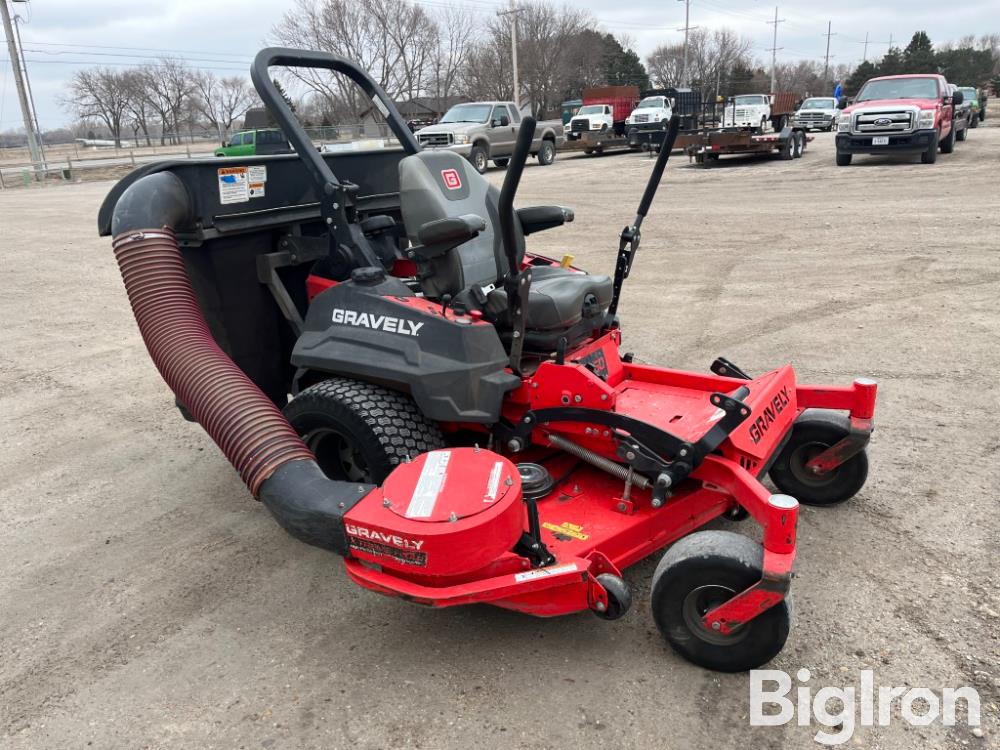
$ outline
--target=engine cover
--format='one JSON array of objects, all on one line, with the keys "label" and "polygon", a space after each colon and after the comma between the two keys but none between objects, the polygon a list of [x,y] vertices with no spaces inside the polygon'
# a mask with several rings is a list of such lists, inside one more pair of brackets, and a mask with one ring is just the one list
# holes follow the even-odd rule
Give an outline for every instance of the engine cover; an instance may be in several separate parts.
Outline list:
[{"label": "engine cover", "polygon": [[515,546],[525,527],[525,515],[520,476],[517,467],[504,457],[490,451],[474,448],[454,448],[427,452],[409,463],[400,464],[387,478],[379,491],[370,493],[345,515],[345,527],[352,556],[391,569],[422,575],[447,577],[469,573],[484,568]]}]

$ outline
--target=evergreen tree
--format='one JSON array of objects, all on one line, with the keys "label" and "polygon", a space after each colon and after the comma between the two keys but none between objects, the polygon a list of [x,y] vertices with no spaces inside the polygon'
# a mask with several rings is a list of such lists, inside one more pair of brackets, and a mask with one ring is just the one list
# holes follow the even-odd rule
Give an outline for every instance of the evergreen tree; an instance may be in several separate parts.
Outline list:
[{"label": "evergreen tree", "polygon": [[891,47],[878,65],[878,75],[898,75],[906,72],[906,67],[901,50],[896,47]]},{"label": "evergreen tree", "polygon": [[853,96],[857,94],[860,89],[867,80],[880,74],[879,68],[873,63],[869,61],[864,61],[855,69],[843,84],[843,96]]},{"label": "evergreen tree", "polygon": [[936,73],[938,68],[935,53],[930,39],[924,31],[919,31],[914,33],[913,37],[903,52],[903,62],[908,73]]},{"label": "evergreen tree", "polygon": [[649,89],[649,77],[644,66],[636,52],[631,49],[625,49],[613,35],[609,33],[604,35],[602,39],[603,53],[603,63],[606,82],[610,85],[636,85],[642,90]]}]

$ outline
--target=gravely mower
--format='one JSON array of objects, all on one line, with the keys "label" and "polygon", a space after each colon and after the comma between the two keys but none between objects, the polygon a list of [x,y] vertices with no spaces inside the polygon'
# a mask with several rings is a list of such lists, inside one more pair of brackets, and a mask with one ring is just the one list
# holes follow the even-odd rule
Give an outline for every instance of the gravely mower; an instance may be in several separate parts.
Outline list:
[{"label": "gravely mower", "polygon": [[[672,543],[653,574],[651,608],[663,637],[686,659],[712,669],[739,672],[765,663],[780,651],[790,630],[787,597],[795,553],[798,502],[825,505],[849,499],[865,484],[876,385],[862,378],[847,386],[803,386],[788,365],[754,377],[720,357],[705,375],[639,364],[620,351],[623,338],[615,312],[640,243],[640,231],[677,135],[676,120],[655,163],[634,221],[622,231],[613,279],[525,251],[526,237],[573,220],[570,209],[548,206],[514,209],[515,194],[532,146],[533,119],[525,118],[500,191],[448,149],[422,150],[382,88],[353,63],[327,53],[266,48],[251,69],[255,86],[297,151],[296,155],[166,162],[142,166],[115,186],[100,210],[100,232],[111,236],[133,310],[149,352],[185,415],[199,422],[282,526],[296,538],[343,555],[349,577],[364,588],[435,607],[483,602],[544,617],[588,610],[609,621],[625,615],[633,597],[620,571]],[[402,148],[326,154],[317,151],[271,81],[272,65],[324,68],[351,78],[383,114]],[[727,531],[695,531],[716,518],[748,516],[762,526],[762,545]],[[760,483],[766,473],[782,494],[773,494]]]}]

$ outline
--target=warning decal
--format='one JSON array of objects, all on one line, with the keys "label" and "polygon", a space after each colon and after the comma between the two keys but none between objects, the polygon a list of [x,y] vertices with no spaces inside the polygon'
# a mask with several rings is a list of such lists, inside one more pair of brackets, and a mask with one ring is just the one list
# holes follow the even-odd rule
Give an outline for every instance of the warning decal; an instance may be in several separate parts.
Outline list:
[{"label": "warning decal", "polygon": [[447,468],[451,455],[451,451],[435,451],[428,454],[406,512],[406,518],[427,518],[431,515],[446,478]]},{"label": "warning decal", "polygon": [[250,196],[249,189],[248,171],[247,167],[224,167],[218,169],[219,199],[221,204],[227,204],[247,202]]},{"label": "warning decal", "polygon": [[590,538],[588,534],[582,533],[584,527],[564,521],[560,526],[550,522],[545,522],[541,526],[555,534],[557,538],[563,539],[568,538],[584,541]]},{"label": "warning decal", "polygon": [[547,568],[540,568],[525,572],[515,574],[515,582],[522,582],[578,570],[577,569],[577,563],[573,563]]},{"label": "warning decal", "polygon": [[249,198],[261,198],[265,196],[265,192],[267,177],[267,166],[259,165],[248,167],[248,186]]}]

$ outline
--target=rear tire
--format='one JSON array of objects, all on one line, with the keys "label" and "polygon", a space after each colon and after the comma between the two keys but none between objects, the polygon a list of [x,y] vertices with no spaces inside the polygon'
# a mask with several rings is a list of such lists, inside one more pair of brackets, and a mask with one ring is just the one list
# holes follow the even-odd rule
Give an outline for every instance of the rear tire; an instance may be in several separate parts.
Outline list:
[{"label": "rear tire", "polygon": [[965,141],[967,137],[968,127],[968,122],[965,127],[958,131],[956,135],[956,141]]},{"label": "rear tire", "polygon": [[842,153],[838,152],[836,155],[836,166],[848,166],[852,163],[852,159],[853,155],[849,153]]},{"label": "rear tire", "polygon": [[503,158],[501,159],[493,159],[493,164],[500,168],[506,168],[509,163],[509,158]]},{"label": "rear tire", "polygon": [[702,667],[723,672],[740,672],[756,668],[771,660],[782,650],[790,629],[791,619],[789,603],[785,600],[765,611],[725,636],[704,626],[700,621],[702,615],[758,582],[762,576],[763,550],[761,545],[741,535],[725,531],[712,530],[693,533],[674,544],[660,560],[652,578],[651,609],[660,633],[673,649],[687,660]]},{"label": "rear tire", "polygon": [[784,115],[779,115],[772,119],[772,126],[775,133],[780,133],[783,129],[785,125],[786,119]]},{"label": "rear tire", "polygon": [[793,158],[797,159],[801,158],[804,148],[804,134],[800,131],[795,131],[792,133],[793,147]]},{"label": "rear tire", "polygon": [[784,160],[790,160],[794,158],[795,146],[795,142],[794,135],[793,135],[783,141],[779,153],[779,159]]},{"label": "rear tire", "polygon": [[980,120],[980,115],[977,114],[970,119],[969,127],[973,128],[977,128]]},{"label": "rear tire", "polygon": [[865,484],[868,473],[868,460],[865,451],[861,451],[839,466],[825,474],[819,475],[812,474],[805,466],[808,461],[849,434],[849,419],[840,413],[818,410],[810,410],[803,413],[793,424],[791,436],[769,471],[770,478],[781,492],[792,496],[804,505],[821,506],[839,504],[854,496]]},{"label": "rear tire", "polygon": [[554,143],[550,140],[542,140],[537,156],[538,163],[542,166],[547,166],[552,164],[555,159],[556,151]]},{"label": "rear tire", "polygon": [[301,391],[283,410],[287,419],[316,457],[317,462],[329,479],[380,484],[394,467],[405,459],[435,449],[445,447],[445,442],[437,426],[425,417],[407,395],[380,386],[344,378],[330,378]]}]

